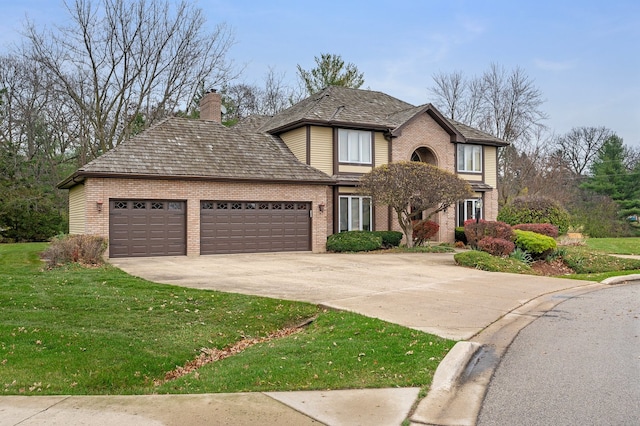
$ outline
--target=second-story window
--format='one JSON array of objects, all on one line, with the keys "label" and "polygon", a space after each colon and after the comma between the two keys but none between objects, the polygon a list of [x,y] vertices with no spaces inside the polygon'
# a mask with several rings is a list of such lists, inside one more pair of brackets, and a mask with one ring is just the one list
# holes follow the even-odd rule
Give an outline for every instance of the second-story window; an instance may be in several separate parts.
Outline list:
[{"label": "second-story window", "polygon": [[458,172],[482,172],[482,147],[478,145],[472,145],[458,144],[457,149],[457,168]]},{"label": "second-story window", "polygon": [[339,129],[338,134],[339,162],[348,163],[354,163],[371,164],[371,132],[367,131],[350,130],[344,129]]}]

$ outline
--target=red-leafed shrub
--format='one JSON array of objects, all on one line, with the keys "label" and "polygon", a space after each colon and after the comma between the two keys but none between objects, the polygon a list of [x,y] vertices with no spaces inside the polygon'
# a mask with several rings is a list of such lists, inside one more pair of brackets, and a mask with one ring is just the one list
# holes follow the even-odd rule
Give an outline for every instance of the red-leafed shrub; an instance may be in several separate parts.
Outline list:
[{"label": "red-leafed shrub", "polygon": [[478,242],[477,247],[481,250],[490,254],[494,256],[506,257],[515,250],[515,244],[511,241],[500,238],[486,237]]},{"label": "red-leafed shrub", "polygon": [[524,224],[519,224],[512,227],[515,229],[533,232],[544,235],[554,238],[557,238],[559,234],[559,231],[557,226],[547,223],[528,223]]},{"label": "red-leafed shrub", "polygon": [[428,240],[434,236],[435,236],[439,229],[439,224],[433,221],[427,220],[421,220],[413,223],[413,238],[415,246],[421,245]]},{"label": "red-leafed shrub", "polygon": [[509,241],[513,241],[515,237],[511,226],[503,222],[495,221],[487,221],[481,220],[477,222],[474,220],[467,220],[464,225],[465,235],[467,239],[467,243],[473,247],[477,246],[479,241],[487,237],[490,237],[502,239]]}]

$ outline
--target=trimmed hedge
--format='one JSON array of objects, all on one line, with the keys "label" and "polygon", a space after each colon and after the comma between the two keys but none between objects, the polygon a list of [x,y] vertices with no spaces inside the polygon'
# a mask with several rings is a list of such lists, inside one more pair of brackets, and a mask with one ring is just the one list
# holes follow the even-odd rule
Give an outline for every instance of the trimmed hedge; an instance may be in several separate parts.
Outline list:
[{"label": "trimmed hedge", "polygon": [[486,237],[478,242],[478,248],[483,251],[488,253],[494,256],[505,257],[509,256],[515,249],[515,244],[511,241],[499,238],[490,237]]},{"label": "trimmed hedge", "polygon": [[553,238],[557,238],[559,234],[559,230],[557,226],[547,223],[528,223],[526,224],[519,224],[512,227],[515,230],[520,230],[529,231],[548,236]]},{"label": "trimmed hedge", "polygon": [[467,243],[467,239],[465,233],[464,227],[456,227],[455,230],[455,242],[462,242],[465,246]]},{"label": "trimmed hedge", "polygon": [[396,247],[400,245],[400,243],[404,235],[402,232],[396,231],[372,231],[373,234],[382,237],[382,246],[386,248]]},{"label": "trimmed hedge", "polygon": [[515,242],[516,246],[529,253],[535,258],[542,258],[557,248],[557,244],[554,238],[544,235],[529,231],[514,230],[516,237]]},{"label": "trimmed hedge", "polygon": [[378,249],[382,247],[383,241],[381,236],[369,231],[348,231],[330,235],[327,239],[326,247],[328,251],[339,252],[350,252],[369,251]]},{"label": "trimmed hedge", "polygon": [[570,216],[568,212],[558,203],[554,200],[546,197],[518,197],[508,204],[502,207],[498,214],[497,219],[511,225],[534,223],[549,223],[558,227],[560,234],[565,234],[568,229]]}]

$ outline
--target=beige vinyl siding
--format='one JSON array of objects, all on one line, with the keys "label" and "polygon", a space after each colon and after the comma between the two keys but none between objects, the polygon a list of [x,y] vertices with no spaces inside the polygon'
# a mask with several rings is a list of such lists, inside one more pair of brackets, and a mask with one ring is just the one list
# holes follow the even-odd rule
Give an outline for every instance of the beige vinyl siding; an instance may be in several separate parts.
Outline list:
[{"label": "beige vinyl siding", "polygon": [[373,167],[369,166],[347,165],[339,165],[339,172],[342,173],[367,173],[371,171]]},{"label": "beige vinyl siding", "polygon": [[306,127],[300,127],[302,128],[295,129],[280,135],[281,138],[289,148],[299,161],[306,164],[307,159],[306,150],[307,145],[306,142]]},{"label": "beige vinyl siding", "polygon": [[458,173],[458,177],[462,179],[464,179],[468,181],[481,182],[482,180],[482,174],[474,174]]},{"label": "beige vinyl siding", "polygon": [[69,190],[69,234],[85,234],[85,229],[86,204],[85,201],[85,185],[77,185]]},{"label": "beige vinyl siding", "polygon": [[310,131],[311,147],[311,166],[329,175],[333,175],[333,132],[332,128],[313,126]]},{"label": "beige vinyl siding", "polygon": [[357,194],[358,192],[358,188],[354,187],[339,187],[338,190],[339,194],[342,195],[346,195]]},{"label": "beige vinyl siding", "polygon": [[497,188],[497,148],[490,146],[484,146],[484,163],[485,183],[489,185],[493,188]]},{"label": "beige vinyl siding", "polygon": [[385,138],[383,132],[375,132],[375,166],[379,166],[388,163],[389,155],[389,142]]}]

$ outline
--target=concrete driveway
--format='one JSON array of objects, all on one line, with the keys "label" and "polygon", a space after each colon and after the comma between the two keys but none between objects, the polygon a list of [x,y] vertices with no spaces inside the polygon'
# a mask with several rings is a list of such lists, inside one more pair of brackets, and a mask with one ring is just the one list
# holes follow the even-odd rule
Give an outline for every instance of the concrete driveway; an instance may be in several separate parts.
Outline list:
[{"label": "concrete driveway", "polygon": [[301,253],[281,253],[176,257],[133,258],[111,259],[111,263],[132,275],[156,282],[201,289],[213,290],[308,302],[354,312],[456,340],[467,340],[504,315],[540,295],[589,284],[583,281],[488,272],[456,266],[452,254],[317,254],[305,252]]}]

